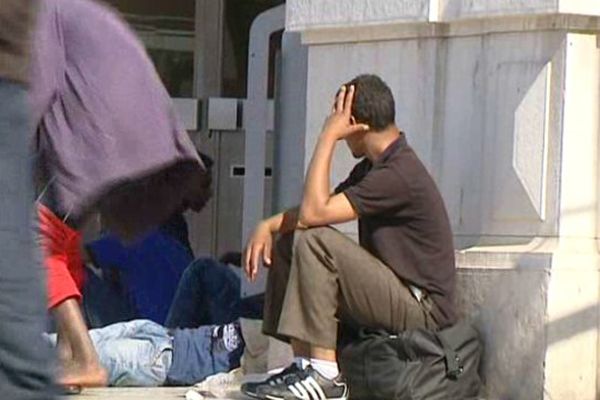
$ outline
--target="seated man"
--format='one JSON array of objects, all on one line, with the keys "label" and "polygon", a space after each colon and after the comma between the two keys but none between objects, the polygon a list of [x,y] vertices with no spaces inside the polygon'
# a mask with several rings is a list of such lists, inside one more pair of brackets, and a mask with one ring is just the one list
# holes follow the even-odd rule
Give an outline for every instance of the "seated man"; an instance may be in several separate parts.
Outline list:
[{"label": "seated man", "polygon": [[[192,385],[216,373],[227,372],[239,366],[244,344],[238,322],[222,325],[209,325],[191,329],[168,329],[150,320],[132,320],[134,321],[117,323],[103,328],[90,330],[89,334],[101,364],[108,373],[108,385],[113,386],[136,386],[145,387],[169,385]],[[46,336],[51,344],[56,346],[56,334]]]},{"label": "seated man", "polygon": [[[417,328],[437,329],[455,323],[455,312],[453,307],[455,272],[453,239],[444,203],[433,180],[395,123],[395,105],[391,90],[378,76],[361,75],[342,87],[336,97],[332,112],[324,126],[308,169],[301,206],[265,220],[258,224],[245,249],[245,270],[251,281],[256,278],[260,260],[270,269],[265,298],[263,331],[267,334],[291,343],[296,359],[292,365],[266,381],[242,385],[242,391],[249,396],[264,399],[348,399],[349,393],[336,361],[338,322],[396,332]],[[345,140],[354,157],[362,159],[342,184],[331,195],[329,178],[334,150],[339,140]],[[359,219],[360,246],[329,225]],[[272,253],[272,234],[280,233]]]}]

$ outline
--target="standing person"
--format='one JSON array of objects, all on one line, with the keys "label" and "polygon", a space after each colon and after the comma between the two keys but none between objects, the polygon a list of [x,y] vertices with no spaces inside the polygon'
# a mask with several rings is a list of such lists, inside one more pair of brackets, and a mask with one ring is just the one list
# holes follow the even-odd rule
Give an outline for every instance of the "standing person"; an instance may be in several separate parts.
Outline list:
[{"label": "standing person", "polygon": [[0,199],[2,204],[0,208],[0,304],[0,389],[2,398],[14,400],[47,400],[51,398],[50,349],[41,341],[45,321],[43,271],[40,264],[34,259],[31,226],[31,214],[33,202],[30,157],[31,121],[26,99],[26,88],[28,81],[28,64],[30,44],[30,32],[34,24],[34,14],[37,2],[33,0],[1,0],[0,5]]},{"label": "standing person", "polygon": [[[338,322],[396,332],[418,328],[436,329],[455,323],[455,313],[453,305],[455,269],[452,233],[443,201],[433,180],[395,123],[395,103],[390,89],[378,76],[362,75],[343,86],[338,94],[331,114],[325,123],[308,169],[301,207],[260,222],[246,247],[245,268],[250,280],[256,277],[260,259],[269,267],[263,330],[266,334],[291,342],[296,359],[290,367],[266,381],[243,385],[242,390],[250,396],[266,399],[348,399],[348,388],[340,374],[336,360]],[[347,179],[331,195],[329,178],[332,158],[337,141],[345,140],[355,158],[364,158],[352,171]],[[359,221],[359,245],[327,225],[355,220]],[[277,242],[271,256],[272,236],[276,233],[283,234]],[[296,230],[295,243],[291,235]]]},{"label": "standing person", "polygon": [[65,386],[101,386],[106,384],[107,376],[99,361],[82,318],[79,301],[83,272],[81,258],[81,231],[92,213],[99,212],[104,227],[127,239],[134,239],[144,232],[165,222],[173,213],[203,205],[206,197],[206,174],[195,148],[177,119],[171,101],[142,45],[128,26],[113,10],[98,2],[87,0],[44,0],[41,4],[36,35],[30,97],[37,134],[35,143],[38,154],[39,179],[44,189],[39,205],[41,242],[49,274],[49,305],[57,321],[59,357],[63,368],[58,381]]}]

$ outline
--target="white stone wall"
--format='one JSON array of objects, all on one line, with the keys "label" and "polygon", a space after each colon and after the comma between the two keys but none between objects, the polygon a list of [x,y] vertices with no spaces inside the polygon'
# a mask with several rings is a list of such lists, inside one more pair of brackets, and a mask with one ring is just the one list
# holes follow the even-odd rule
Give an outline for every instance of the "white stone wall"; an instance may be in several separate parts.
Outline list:
[{"label": "white stone wall", "polygon": [[323,1],[305,0],[286,1],[287,11],[287,21],[286,25],[288,30],[302,30],[313,27],[337,27],[341,26],[389,23],[394,23],[400,21],[427,21],[429,16],[429,0],[327,0]]},{"label": "white stone wall", "polygon": [[546,295],[550,281],[548,270],[526,267],[509,268],[463,267],[458,277],[458,286],[463,289],[459,291],[457,301],[460,309],[474,320],[482,335],[485,345],[482,363],[483,379],[486,386],[484,398],[491,400],[539,400],[543,399],[544,375],[543,365],[546,345],[545,313],[546,305]]},{"label": "white stone wall", "polygon": [[441,0],[440,13],[443,20],[450,20],[473,17],[488,17],[491,15],[507,15],[558,12],[559,0],[504,0],[500,1],[480,0]]},{"label": "white stone wall", "polygon": [[564,54],[565,34],[546,32],[508,33],[485,36],[448,39],[443,81],[439,99],[439,136],[443,143],[438,146],[440,163],[439,182],[451,216],[459,247],[463,248],[484,242],[493,243],[495,237],[501,237],[500,242],[506,244],[506,237],[526,237],[520,241],[525,243],[533,236],[556,235],[557,211],[556,194],[558,190],[557,172],[554,168],[559,153],[562,95],[562,58]]},{"label": "white stone wall", "polygon": [[[436,4],[442,24],[418,23],[411,13],[401,14],[394,26],[368,13],[359,18],[346,9],[332,25],[331,14],[302,14],[294,5],[324,6],[327,1],[291,1],[290,27],[303,31],[308,52],[306,155],[311,153],[334,94],[342,83],[363,72],[376,73],[389,83],[396,98],[397,122],[438,183],[447,205],[455,235],[459,271],[458,304],[463,316],[473,319],[485,336],[484,375],[488,399],[566,399],[588,400],[597,399],[600,298],[598,231],[600,226],[598,149],[600,142],[600,57],[600,18],[538,14],[576,11],[600,16],[600,1],[517,0],[497,1],[445,1]],[[343,146],[339,146],[333,169],[333,182],[342,180],[355,162]],[[355,225],[346,225],[343,230],[355,236]],[[509,18],[496,18],[506,14],[514,15]],[[401,4],[395,11],[403,13]]]},{"label": "white stone wall", "polygon": [[[595,35],[570,33],[566,39],[563,126],[560,167],[560,206],[558,246],[553,255],[552,278],[548,296],[547,325],[546,379],[545,390],[556,398],[597,399],[598,395],[599,309],[600,293],[598,237],[599,199],[599,171],[598,154],[600,135],[600,43]],[[565,365],[577,366],[566,370]]]},{"label": "white stone wall", "polygon": [[600,15],[600,3],[596,0],[439,0],[440,20],[447,21],[469,18],[488,18],[492,16],[524,15],[537,14],[553,14],[557,13],[593,15]]},{"label": "white stone wall", "polygon": [[[562,104],[561,92],[562,78],[561,56],[564,52],[564,34],[536,32],[525,34],[501,34],[483,37],[463,37],[441,40],[431,38],[348,44],[338,44],[311,46],[309,54],[308,116],[306,150],[310,155],[334,93],[341,84],[358,74],[366,72],[377,73],[393,88],[397,109],[397,123],[407,134],[409,141],[439,183],[448,207],[459,247],[471,245],[494,236],[535,236],[556,234],[556,215],[557,171],[551,167],[558,157]],[[334,181],[343,180],[352,162],[347,151],[341,148],[333,171]]]},{"label": "white stone wall", "polygon": [[396,24],[400,22],[418,22],[429,21],[444,22],[475,18],[503,17],[521,15],[565,13],[565,14],[600,15],[600,2],[596,0],[287,0],[287,29],[302,31],[310,29],[318,29],[355,26],[368,26],[386,24]]}]

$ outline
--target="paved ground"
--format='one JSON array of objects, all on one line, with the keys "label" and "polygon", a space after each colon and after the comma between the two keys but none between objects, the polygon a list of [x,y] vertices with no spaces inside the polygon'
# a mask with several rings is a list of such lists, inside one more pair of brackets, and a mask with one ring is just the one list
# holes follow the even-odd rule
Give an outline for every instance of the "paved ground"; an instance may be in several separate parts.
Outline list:
[{"label": "paved ground", "polygon": [[[92,389],[86,389],[82,394],[75,396],[67,396],[62,399],[66,400],[94,400],[98,399],[111,400],[134,400],[138,399],[151,400],[180,400],[184,398],[188,388],[114,388]],[[240,400],[247,399],[238,393],[232,393],[230,396],[220,399],[225,400]]]},{"label": "paved ground", "polygon": [[127,399],[142,399],[163,400],[180,399],[185,396],[186,388],[105,388],[101,389],[85,389],[79,396],[65,396],[64,399],[73,400],[96,399],[124,400]]}]

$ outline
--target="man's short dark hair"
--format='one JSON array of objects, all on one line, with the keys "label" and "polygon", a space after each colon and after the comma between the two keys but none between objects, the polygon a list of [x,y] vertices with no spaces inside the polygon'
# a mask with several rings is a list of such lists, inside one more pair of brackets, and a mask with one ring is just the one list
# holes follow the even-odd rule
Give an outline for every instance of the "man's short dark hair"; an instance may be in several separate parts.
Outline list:
[{"label": "man's short dark hair", "polygon": [[369,125],[370,129],[376,131],[381,131],[395,123],[395,103],[392,92],[388,86],[380,77],[370,74],[366,74],[358,76],[346,84],[347,88],[351,85],[355,85],[355,94],[352,109],[352,113],[357,123],[361,123]]}]

